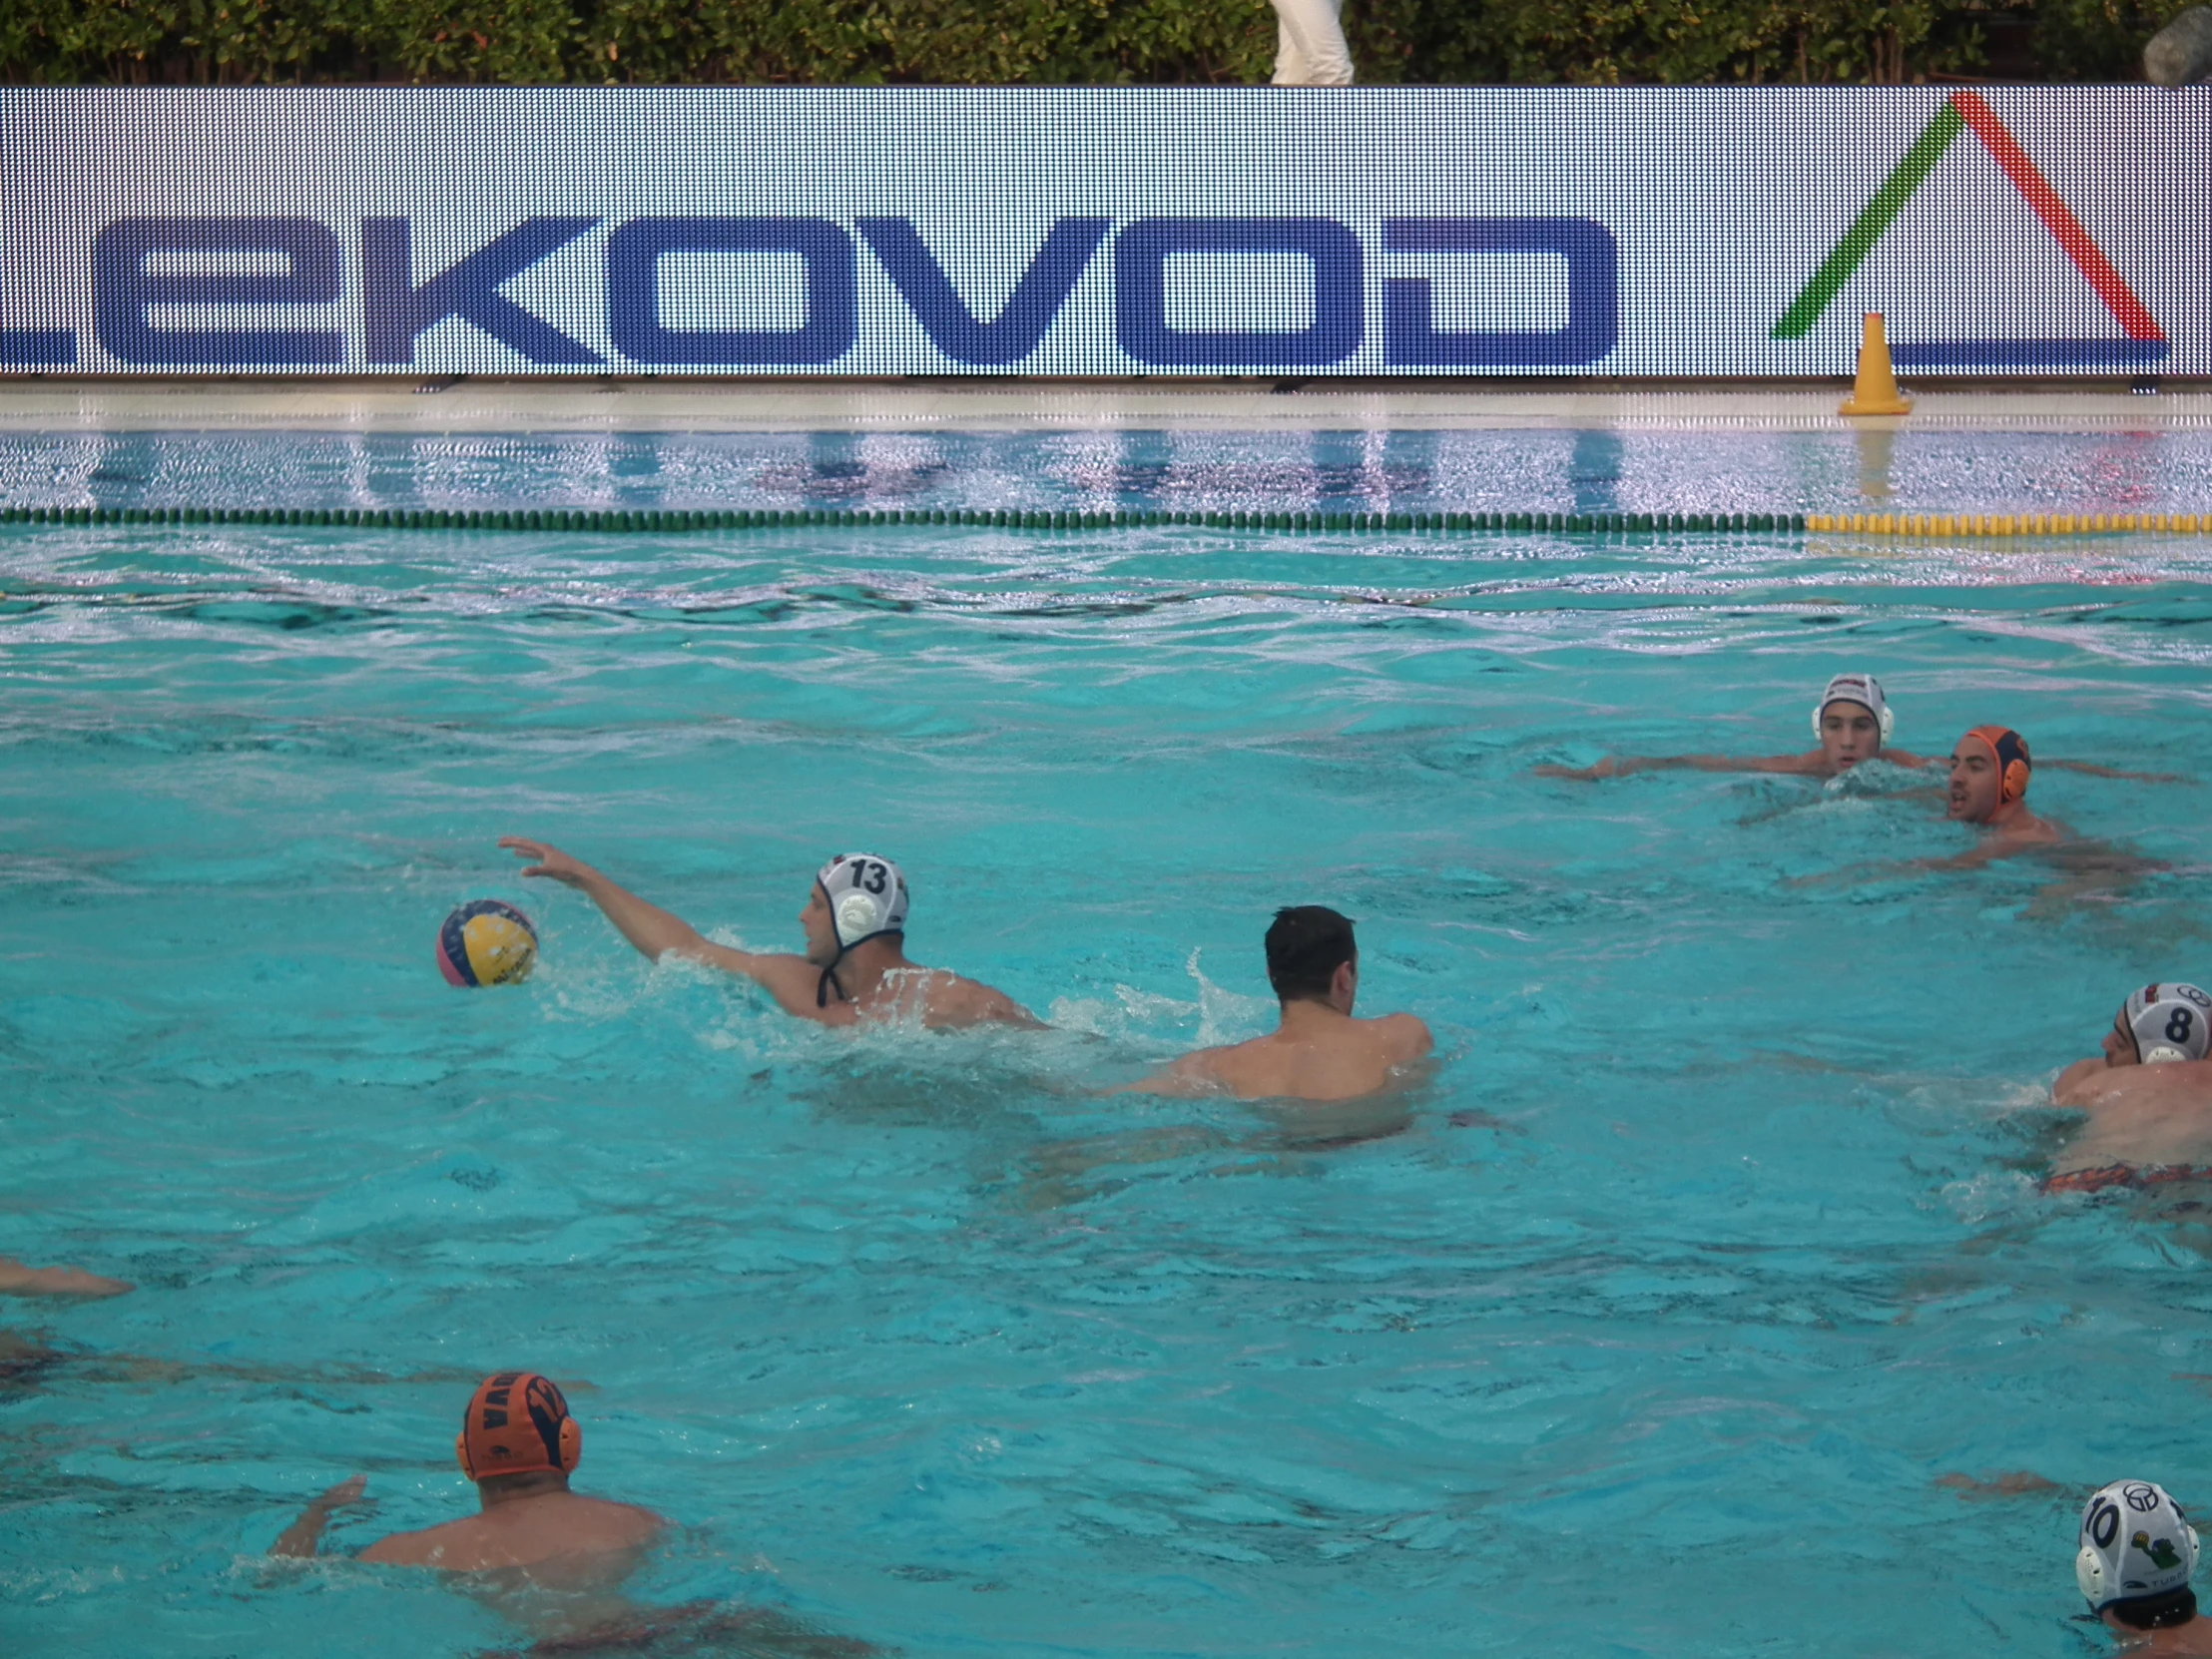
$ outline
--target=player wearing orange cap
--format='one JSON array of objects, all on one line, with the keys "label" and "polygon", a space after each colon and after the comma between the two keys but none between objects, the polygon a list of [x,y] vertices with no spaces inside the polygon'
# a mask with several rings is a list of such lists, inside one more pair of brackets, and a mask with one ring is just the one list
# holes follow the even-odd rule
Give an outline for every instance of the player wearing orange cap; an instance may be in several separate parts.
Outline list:
[{"label": "player wearing orange cap", "polygon": [[521,874],[553,879],[587,894],[633,946],[655,960],[675,954],[760,983],[787,1013],[830,1025],[916,1017],[927,1027],[959,1027],[995,1022],[1036,1028],[1041,1023],[1002,992],[944,970],[927,968],[908,959],[902,952],[909,895],[905,878],[890,860],[862,853],[836,855],[818,874],[799,918],[807,943],[806,955],[752,952],[710,942],[687,922],[629,892],[600,871],[546,843],[509,835],[498,844],[530,862]]},{"label": "player wearing orange cap", "polygon": [[[1943,761],[1891,747],[1897,720],[1879,681],[1870,673],[1849,672],[1833,676],[1813,707],[1811,729],[1819,747],[1807,752],[1763,756],[1685,755],[1650,757],[1609,757],[1587,768],[1544,765],[1534,769],[1535,775],[1589,782],[1658,770],[1691,770],[1716,773],[1763,773],[1836,780],[1866,761],[1879,760],[1912,770],[1947,764]],[[2043,767],[2116,780],[2150,783],[2180,782],[2174,775],[2129,771],[2090,763],[2046,760]]]},{"label": "player wearing orange cap", "polygon": [[1930,861],[1926,867],[1970,867],[2069,839],[2064,827],[2031,814],[2023,803],[2032,777],[2032,760],[2025,740],[2011,729],[1992,725],[1973,728],[1958,739],[1949,758],[1946,818],[1991,831],[1978,846],[1950,858]]},{"label": "player wearing orange cap", "polygon": [[[539,1374],[517,1371],[496,1374],[483,1380],[469,1401],[455,1448],[461,1468],[477,1485],[481,1512],[418,1531],[395,1533],[368,1545],[358,1556],[365,1563],[417,1566],[460,1572],[520,1568],[527,1578],[566,1587],[604,1585],[620,1580],[666,1524],[643,1507],[572,1493],[568,1480],[580,1457],[581,1433],[558,1386]],[[360,1498],[366,1478],[358,1475],[322,1493],[272,1546],[272,1555],[313,1557],[331,1512]]]}]

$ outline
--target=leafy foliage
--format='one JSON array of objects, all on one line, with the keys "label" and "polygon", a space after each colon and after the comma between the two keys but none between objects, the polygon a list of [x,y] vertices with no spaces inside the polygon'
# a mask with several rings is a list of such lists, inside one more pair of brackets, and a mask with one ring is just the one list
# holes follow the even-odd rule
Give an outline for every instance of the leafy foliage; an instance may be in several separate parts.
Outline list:
[{"label": "leafy foliage", "polygon": [[[1001,0],[949,7],[940,0],[10,0],[0,8],[0,78],[16,83],[229,84],[350,83],[671,84],[1239,84],[1267,79],[1276,33],[1268,0]],[[2048,79],[2136,79],[2142,40],[2189,0],[2040,0],[2011,9],[1985,0],[1351,0],[1346,21],[1363,79],[1373,82],[1572,84],[1859,83],[1969,75],[1986,66],[1987,25],[2012,25],[2037,61],[2016,67]]]},{"label": "leafy foliage", "polygon": [[2066,64],[2072,72],[2064,78],[2088,81],[2128,81],[2141,79],[2141,49],[2148,38],[2180,12],[2202,0],[2153,0],[2148,4],[2123,3],[2119,0],[2045,0],[2035,11],[2036,54],[2044,62]]}]

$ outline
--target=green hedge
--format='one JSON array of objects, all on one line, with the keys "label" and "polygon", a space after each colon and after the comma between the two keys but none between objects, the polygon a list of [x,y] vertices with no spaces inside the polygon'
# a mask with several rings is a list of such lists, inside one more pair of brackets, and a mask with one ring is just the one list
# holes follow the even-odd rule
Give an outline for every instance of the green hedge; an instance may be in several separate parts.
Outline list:
[{"label": "green hedge", "polygon": [[[0,7],[0,80],[46,84],[498,83],[545,84],[1238,84],[1265,80],[1273,58],[1274,18],[1266,0],[997,0],[965,7],[938,0],[6,0]],[[1349,0],[1346,25],[1366,82],[1574,84],[1910,81],[1986,72],[2053,80],[2135,80],[2143,39],[2189,0],[2045,0],[2014,8],[1934,0]]]}]

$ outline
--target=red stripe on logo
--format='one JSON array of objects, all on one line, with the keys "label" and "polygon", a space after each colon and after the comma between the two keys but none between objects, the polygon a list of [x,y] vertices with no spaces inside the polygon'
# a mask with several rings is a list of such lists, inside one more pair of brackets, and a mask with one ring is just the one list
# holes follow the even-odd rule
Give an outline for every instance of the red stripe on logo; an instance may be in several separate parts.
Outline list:
[{"label": "red stripe on logo", "polygon": [[2163,330],[2041,173],[1978,94],[1962,87],[1951,94],[1949,101],[2088,281],[2131,339],[2164,340]]}]

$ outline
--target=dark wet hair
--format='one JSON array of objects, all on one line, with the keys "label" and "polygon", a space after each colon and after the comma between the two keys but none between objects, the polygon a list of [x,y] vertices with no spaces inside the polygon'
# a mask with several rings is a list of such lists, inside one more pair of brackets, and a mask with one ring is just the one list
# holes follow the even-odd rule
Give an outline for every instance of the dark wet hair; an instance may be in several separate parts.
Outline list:
[{"label": "dark wet hair", "polygon": [[1337,967],[1346,962],[1357,962],[1358,952],[1351,920],[1333,909],[1318,904],[1279,908],[1265,939],[1268,975],[1279,1000],[1327,1000]]},{"label": "dark wet hair", "polygon": [[2193,1621],[2199,1607],[2192,1588],[2184,1586],[2162,1595],[2132,1598],[2109,1604],[2104,1610],[2120,1623],[2134,1629],[2152,1630],[2183,1625]]}]

